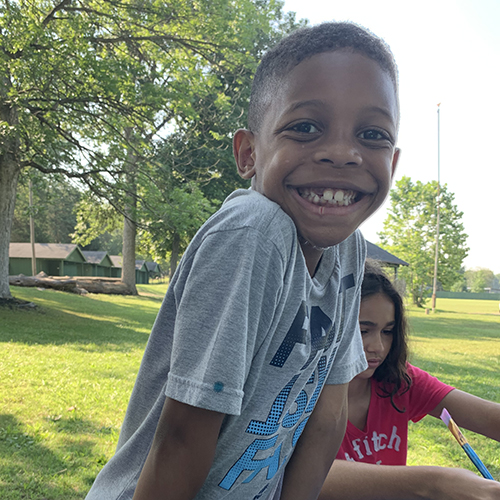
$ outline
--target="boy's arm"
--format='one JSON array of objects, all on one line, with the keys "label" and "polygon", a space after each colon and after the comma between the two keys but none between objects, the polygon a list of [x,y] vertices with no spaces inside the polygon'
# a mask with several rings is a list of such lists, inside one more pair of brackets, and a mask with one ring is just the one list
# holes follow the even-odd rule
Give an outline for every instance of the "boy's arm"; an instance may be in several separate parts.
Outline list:
[{"label": "boy's arm", "polygon": [[152,446],[139,479],[133,500],[154,500],[158,499],[181,500],[186,500],[194,498],[204,482],[212,464],[218,437],[224,414],[187,405],[167,397],[159,420]]},{"label": "boy's arm", "polygon": [[318,500],[465,500],[494,500],[500,498],[500,483],[482,478],[469,470],[431,466],[389,466],[369,464],[340,460],[335,460],[322,489]]},{"label": "boy's arm", "polygon": [[347,420],[347,393],[348,383],[338,385],[325,385],[314,409],[296,445],[295,449],[285,470],[283,486],[280,500],[310,500],[317,498],[327,474],[340,446],[345,432]]},{"label": "boy's arm", "polygon": [[458,426],[486,436],[500,442],[500,404],[489,401],[459,390],[455,389],[448,393],[430,414],[439,419],[443,408],[446,408]]}]

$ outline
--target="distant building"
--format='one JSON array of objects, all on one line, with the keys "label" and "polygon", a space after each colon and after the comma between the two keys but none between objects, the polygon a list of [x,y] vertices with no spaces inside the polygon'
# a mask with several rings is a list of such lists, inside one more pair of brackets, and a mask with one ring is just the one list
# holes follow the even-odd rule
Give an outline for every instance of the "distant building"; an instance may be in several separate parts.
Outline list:
[{"label": "distant building", "polygon": [[409,266],[409,264],[387,251],[368,241],[366,241],[367,247],[367,257],[381,262],[382,267],[388,267],[393,268],[394,276],[396,279],[399,266]]},{"label": "distant building", "polygon": [[162,275],[162,271],[160,265],[155,262],[147,261],[146,263],[147,271],[148,269],[149,278],[152,279],[160,278]]},{"label": "distant building", "polygon": [[[96,277],[121,278],[122,264],[122,256],[110,256],[106,251],[82,251],[76,244],[36,243],[35,248],[36,265],[37,273],[43,272],[49,276]],[[10,243],[9,250],[9,275],[13,276],[21,274],[32,276],[32,251],[30,243]],[[153,272],[161,271],[156,263],[147,263],[143,260],[136,260],[136,284],[145,284],[149,283],[149,265],[153,264],[151,268]]]},{"label": "distant building", "polygon": [[89,265],[92,269],[92,276],[96,276],[120,278],[121,274],[121,269],[114,266],[113,262],[110,257],[106,251],[82,251]]},{"label": "distant building", "polygon": [[[146,264],[144,260],[135,260],[136,280],[136,284],[149,284],[149,275],[148,270]],[[115,255],[111,255],[110,257],[113,263],[113,267],[120,269],[119,276],[121,278],[122,260],[122,256]]]},{"label": "distant building", "polygon": [[[79,247],[74,244],[35,243],[36,268],[38,273],[43,271],[50,276],[86,276],[88,268],[86,259]],[[31,261],[32,257],[32,249],[30,243],[10,243],[9,252],[9,275],[15,275],[22,274],[30,276],[32,273]]]}]

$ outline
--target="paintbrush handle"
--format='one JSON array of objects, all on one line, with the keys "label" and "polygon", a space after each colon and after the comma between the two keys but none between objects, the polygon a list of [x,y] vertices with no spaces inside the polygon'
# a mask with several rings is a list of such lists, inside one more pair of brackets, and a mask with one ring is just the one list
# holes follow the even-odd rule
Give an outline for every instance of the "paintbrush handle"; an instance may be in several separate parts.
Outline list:
[{"label": "paintbrush handle", "polygon": [[470,459],[482,475],[484,478],[494,480],[493,477],[472,448],[468,442],[467,442],[461,446]]}]

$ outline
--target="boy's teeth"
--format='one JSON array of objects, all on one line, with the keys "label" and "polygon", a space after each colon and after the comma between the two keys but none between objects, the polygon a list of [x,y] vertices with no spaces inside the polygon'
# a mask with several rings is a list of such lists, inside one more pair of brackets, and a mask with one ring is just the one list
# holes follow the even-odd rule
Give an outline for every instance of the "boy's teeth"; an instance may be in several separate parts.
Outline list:
[{"label": "boy's teeth", "polygon": [[304,188],[299,190],[300,196],[314,204],[323,205],[347,206],[355,202],[356,192],[349,190],[344,190],[327,188],[323,190],[319,189]]},{"label": "boy's teeth", "polygon": [[[326,189],[323,194],[323,198],[328,201],[329,201],[335,198],[336,199],[337,192],[334,196],[334,194],[332,190],[330,189]],[[343,200],[343,196],[342,194],[342,198]]]}]

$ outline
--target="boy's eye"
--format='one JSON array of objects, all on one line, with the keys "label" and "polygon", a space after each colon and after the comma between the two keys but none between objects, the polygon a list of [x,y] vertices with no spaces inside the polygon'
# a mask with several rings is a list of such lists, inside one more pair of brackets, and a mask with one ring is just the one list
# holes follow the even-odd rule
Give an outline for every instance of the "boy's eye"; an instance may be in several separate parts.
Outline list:
[{"label": "boy's eye", "polygon": [[289,130],[300,133],[305,134],[311,134],[319,132],[318,128],[314,125],[312,123],[306,122],[302,122],[296,124],[292,126]]},{"label": "boy's eye", "polygon": [[374,129],[369,129],[371,130],[366,130],[362,132],[359,134],[362,139],[367,140],[373,140],[377,141],[384,140],[389,140],[389,136],[385,133],[381,131]]}]

